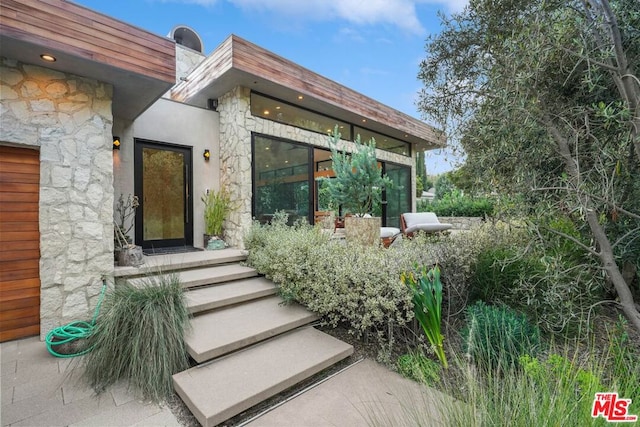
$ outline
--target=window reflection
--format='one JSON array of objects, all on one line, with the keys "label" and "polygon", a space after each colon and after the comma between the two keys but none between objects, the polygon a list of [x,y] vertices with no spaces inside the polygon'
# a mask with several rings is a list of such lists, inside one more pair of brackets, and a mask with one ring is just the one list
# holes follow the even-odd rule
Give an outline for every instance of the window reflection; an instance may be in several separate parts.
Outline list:
[{"label": "window reflection", "polygon": [[262,136],[254,136],[254,216],[261,222],[268,222],[277,211],[285,211],[289,216],[289,221],[292,223],[299,218],[309,218],[309,147],[282,141]]},{"label": "window reflection", "polygon": [[313,112],[284,102],[255,93],[251,93],[251,111],[252,115],[283,123],[315,132],[326,134],[333,132],[336,125],[338,126],[342,139],[351,140],[351,128],[348,123]]}]

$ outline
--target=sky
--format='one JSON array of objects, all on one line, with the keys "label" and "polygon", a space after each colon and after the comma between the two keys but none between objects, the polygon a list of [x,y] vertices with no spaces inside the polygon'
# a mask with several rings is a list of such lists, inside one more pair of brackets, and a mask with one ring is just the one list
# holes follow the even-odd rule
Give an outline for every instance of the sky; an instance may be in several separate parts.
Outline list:
[{"label": "sky", "polygon": [[[300,65],[411,116],[433,124],[428,117],[422,117],[415,104],[422,85],[417,77],[420,62],[425,58],[425,41],[430,34],[438,33],[440,29],[439,11],[445,14],[461,11],[468,0],[131,0],[125,1],[73,0],[77,3],[160,35],[168,35],[176,25],[185,25],[194,30],[203,40],[205,54],[210,54],[229,34],[235,34]],[[455,168],[451,154],[431,151],[427,155],[427,173],[437,174]]]}]

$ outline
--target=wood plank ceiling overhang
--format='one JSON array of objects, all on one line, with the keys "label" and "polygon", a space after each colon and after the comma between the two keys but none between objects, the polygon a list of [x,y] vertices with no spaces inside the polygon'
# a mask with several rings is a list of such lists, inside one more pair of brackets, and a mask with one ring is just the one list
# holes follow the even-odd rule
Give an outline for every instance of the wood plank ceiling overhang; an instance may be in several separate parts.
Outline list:
[{"label": "wood plank ceiling overhang", "polygon": [[[2,0],[0,11],[0,56],[112,84],[114,88],[113,109],[114,116],[133,120],[175,84],[175,42],[65,0]],[[44,53],[54,55],[58,59],[54,63],[43,62],[39,56]]]},{"label": "wood plank ceiling overhang", "polygon": [[206,58],[186,79],[175,86],[171,92],[172,99],[206,108],[207,99],[216,99],[237,86],[243,86],[260,93],[272,96],[296,105],[333,117],[412,143],[418,151],[444,147],[447,139],[437,130],[423,122],[365,96],[232,34]]}]

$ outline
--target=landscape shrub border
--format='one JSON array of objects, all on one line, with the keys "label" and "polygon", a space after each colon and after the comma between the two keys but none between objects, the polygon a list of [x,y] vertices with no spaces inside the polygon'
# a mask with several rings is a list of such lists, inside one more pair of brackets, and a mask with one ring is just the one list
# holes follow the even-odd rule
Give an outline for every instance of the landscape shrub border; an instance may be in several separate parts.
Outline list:
[{"label": "landscape shrub border", "polygon": [[413,271],[416,265],[430,267],[437,264],[442,272],[443,296],[443,320],[460,312],[466,306],[473,263],[479,252],[499,241],[519,241],[522,229],[502,223],[485,223],[468,233],[453,233],[449,235],[429,235],[419,234],[413,239],[404,239],[388,249],[347,244],[333,239],[319,228],[300,223],[288,227],[286,215],[277,214],[270,224],[254,223],[245,237],[245,246],[249,253],[247,263],[277,284],[279,293],[287,302],[295,301],[305,306],[318,315],[324,323],[332,326],[343,325],[355,338],[377,339],[382,358],[388,356],[394,344],[394,330],[405,325],[414,318],[411,292],[400,280],[402,273]]},{"label": "landscape shrub border", "polygon": [[495,203],[494,199],[487,197],[471,197],[464,195],[460,190],[455,190],[442,196],[442,197],[432,201],[426,200],[422,201],[418,201],[417,208],[417,212],[434,212],[437,216],[458,217],[491,217],[494,213],[495,207]]}]

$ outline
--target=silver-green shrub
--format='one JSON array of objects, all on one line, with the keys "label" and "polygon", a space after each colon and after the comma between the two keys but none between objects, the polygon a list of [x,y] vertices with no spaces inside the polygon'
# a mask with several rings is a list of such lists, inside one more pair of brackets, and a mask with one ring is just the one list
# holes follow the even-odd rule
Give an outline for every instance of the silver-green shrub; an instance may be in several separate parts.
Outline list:
[{"label": "silver-green shrub", "polygon": [[445,299],[444,313],[451,307],[460,311],[467,301],[472,266],[478,253],[499,239],[514,239],[517,232],[504,225],[486,224],[471,231],[438,237],[419,235],[410,240],[406,239],[388,249],[346,244],[342,241],[333,240],[320,229],[306,224],[286,225],[286,218],[278,214],[271,224],[263,225],[255,223],[245,237],[245,247],[249,250],[248,263],[277,284],[281,296],[287,301],[296,301],[318,314],[327,325],[345,325],[349,332],[358,338],[365,337],[378,340],[381,350],[390,351],[393,345],[393,328],[404,326],[413,318],[412,294],[400,281],[401,273],[413,270],[414,265],[440,265]]},{"label": "silver-green shrub", "polygon": [[321,317],[324,323],[334,326],[343,325],[354,337],[376,340],[384,351],[389,351],[392,345],[394,328],[404,325],[414,317],[410,291],[400,282],[400,273],[413,265],[410,259],[404,259],[400,251],[346,244],[342,241],[331,240],[320,228],[299,224],[288,228],[280,217],[269,225],[254,224],[245,239],[245,246],[249,250],[248,263],[277,284],[281,296],[287,301],[299,302]]}]

